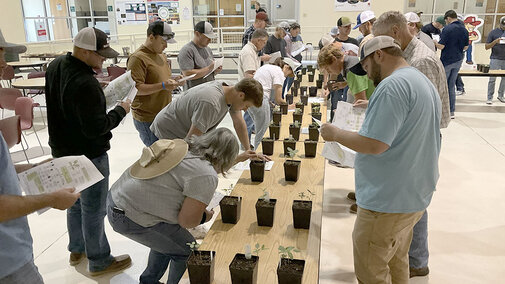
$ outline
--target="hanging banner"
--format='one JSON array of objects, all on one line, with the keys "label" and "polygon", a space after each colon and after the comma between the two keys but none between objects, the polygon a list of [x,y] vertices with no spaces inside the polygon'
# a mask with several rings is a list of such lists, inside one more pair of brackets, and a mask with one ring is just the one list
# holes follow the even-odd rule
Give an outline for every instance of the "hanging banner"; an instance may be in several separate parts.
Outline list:
[{"label": "hanging banner", "polygon": [[334,10],[337,11],[359,11],[370,10],[371,8],[371,4],[372,0],[334,0]]},{"label": "hanging banner", "polygon": [[165,1],[149,0],[147,1],[148,7],[148,13],[149,23],[159,20],[165,21],[172,25],[180,25],[180,10],[179,1],[177,0]]},{"label": "hanging banner", "polygon": [[146,7],[146,3],[142,0],[115,0],[116,13],[116,17],[118,25],[138,25],[140,24],[145,25],[147,20]]}]

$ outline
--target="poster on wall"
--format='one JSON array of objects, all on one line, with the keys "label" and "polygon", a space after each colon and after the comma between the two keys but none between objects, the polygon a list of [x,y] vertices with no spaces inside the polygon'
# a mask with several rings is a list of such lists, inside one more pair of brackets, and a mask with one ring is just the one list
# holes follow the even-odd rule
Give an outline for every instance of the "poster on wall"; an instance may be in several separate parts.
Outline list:
[{"label": "poster on wall", "polygon": [[467,14],[469,15],[465,15],[465,17],[463,21],[466,29],[467,29],[469,36],[469,43],[468,48],[466,52],[466,61],[465,59],[466,64],[473,65],[473,43],[480,42],[482,38],[480,31],[477,29],[479,28],[484,24],[484,20],[476,15],[472,14]]},{"label": "poster on wall", "polygon": [[180,20],[179,1],[177,0],[165,1],[149,0],[147,1],[148,7],[148,15],[149,23],[159,20],[165,21],[170,24],[175,25],[180,25]]},{"label": "poster on wall", "polygon": [[118,25],[136,25],[140,24],[144,25],[147,20],[146,7],[144,0],[115,0],[116,13],[116,17]]},{"label": "poster on wall", "polygon": [[334,8],[335,11],[359,11],[370,10],[371,8],[371,4],[372,0],[333,0],[335,1]]}]

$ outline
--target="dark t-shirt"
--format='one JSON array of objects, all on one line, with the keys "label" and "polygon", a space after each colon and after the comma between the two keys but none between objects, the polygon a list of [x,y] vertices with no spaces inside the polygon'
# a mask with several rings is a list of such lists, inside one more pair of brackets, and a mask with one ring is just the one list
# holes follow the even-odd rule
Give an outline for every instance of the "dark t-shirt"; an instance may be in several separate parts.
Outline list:
[{"label": "dark t-shirt", "polygon": [[[490,58],[492,59],[505,60],[505,44],[497,44],[493,46]],[[490,43],[497,39],[501,37],[505,37],[505,31],[500,28],[496,28],[493,30],[488,34],[487,43]]]},{"label": "dark t-shirt", "polygon": [[455,63],[463,59],[463,50],[465,46],[468,46],[469,41],[469,37],[468,32],[464,25],[459,21],[454,21],[443,29],[439,43],[445,46],[441,53],[441,60],[444,66]]},{"label": "dark t-shirt", "polygon": [[348,37],[348,39],[344,41],[340,40],[337,36],[334,40],[342,43],[349,43],[357,45],[355,46],[359,46],[359,45],[358,41],[354,38],[350,37]]},{"label": "dark t-shirt", "polygon": [[271,54],[280,51],[282,57],[286,57],[286,43],[284,39],[282,38],[277,38],[273,35],[270,35],[266,44],[263,50],[264,54]]},{"label": "dark t-shirt", "polygon": [[430,36],[432,39],[432,35],[434,34],[438,35],[441,34],[441,33],[440,29],[437,28],[431,23],[428,24],[423,26],[421,30],[423,32]]}]

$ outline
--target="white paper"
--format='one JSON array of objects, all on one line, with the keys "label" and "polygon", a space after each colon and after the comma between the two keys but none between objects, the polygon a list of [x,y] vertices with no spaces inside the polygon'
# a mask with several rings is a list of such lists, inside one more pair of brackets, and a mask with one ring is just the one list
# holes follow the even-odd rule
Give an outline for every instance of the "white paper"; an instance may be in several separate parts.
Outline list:
[{"label": "white paper", "polygon": [[192,75],[187,76],[180,78],[182,79],[177,80],[177,82],[182,82],[190,79],[196,76],[196,74],[192,74]]},{"label": "white paper", "polygon": [[236,4],[236,12],[241,12],[242,10],[241,4]]},{"label": "white paper", "polygon": [[220,67],[222,66],[224,61],[224,57],[220,58],[219,58],[214,61],[214,66],[213,70],[203,77],[204,78],[208,77],[211,74]]},{"label": "white paper", "polygon": [[212,199],[206,209],[209,211],[218,206],[220,201],[222,200],[225,195],[222,193],[218,191],[215,191],[214,195]]},{"label": "white paper", "polygon": [[298,49],[292,52],[291,53],[292,56],[294,57],[301,53],[302,52],[307,49],[307,46],[305,45],[301,45],[303,46]]},{"label": "white paper", "polygon": [[[332,124],[341,129],[356,132],[360,129],[365,117],[366,108],[354,107],[348,102],[338,101],[337,106]],[[350,167],[354,167],[356,152],[336,142],[326,142],[322,152],[322,156],[330,160],[336,161],[345,166]]]},{"label": "white paper", "polygon": [[[233,169],[238,170],[250,170],[249,164],[250,166],[250,160],[246,160],[246,161],[238,163],[233,167]],[[274,162],[275,161],[267,161],[265,164],[265,171],[269,171],[272,169]]]},{"label": "white paper", "polygon": [[324,100],[326,99],[319,97],[309,97],[308,99],[308,103],[324,103]]},{"label": "white paper", "polygon": [[307,127],[302,127],[301,130],[301,132],[299,133],[304,134],[309,134],[309,128]]},{"label": "white paper", "polygon": [[314,120],[318,125],[320,128],[322,126],[322,122],[319,120],[313,117],[312,116],[312,120]]},{"label": "white paper", "polygon": [[118,105],[118,101],[124,101],[128,100],[133,101],[138,91],[135,86],[136,84],[131,75],[131,70],[130,70],[110,82],[104,90],[104,94],[106,99],[106,106],[107,110],[111,110]]},{"label": "white paper", "polygon": [[269,61],[267,62],[270,63],[274,63],[274,62],[277,58],[281,57],[281,53],[282,52],[279,51],[275,52],[269,55],[271,56],[271,57]]},{"label": "white paper", "polygon": [[440,40],[440,35],[434,34],[432,34],[433,41],[434,40],[437,42],[441,41]]},{"label": "white paper", "polygon": [[[58,158],[18,174],[22,190],[28,195],[35,195],[53,192],[63,188],[75,188],[75,192],[80,192],[105,178],[103,176],[89,159],[84,156],[68,156],[66,157]],[[45,212],[48,208],[37,211],[40,214]]]},{"label": "white paper", "polygon": [[501,37],[500,40],[500,44],[505,44],[505,37]]}]

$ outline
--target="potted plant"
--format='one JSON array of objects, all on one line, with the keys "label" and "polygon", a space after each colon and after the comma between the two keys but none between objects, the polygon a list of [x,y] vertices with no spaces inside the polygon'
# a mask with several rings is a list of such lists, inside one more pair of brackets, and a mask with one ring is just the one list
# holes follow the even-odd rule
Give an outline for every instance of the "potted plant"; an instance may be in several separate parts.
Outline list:
[{"label": "potted plant", "polygon": [[249,165],[250,167],[250,169],[251,181],[256,182],[263,182],[264,179],[265,163],[263,160],[251,160]]},{"label": "potted plant", "polygon": [[[298,88],[295,84],[295,86],[291,87],[291,93],[294,97],[298,96]],[[297,82],[296,80],[295,82]],[[298,84],[299,86],[299,83]]]},{"label": "potted plant", "polygon": [[293,121],[298,121],[300,124],[302,121],[302,119],[303,113],[300,108],[296,108],[294,112],[293,113]]},{"label": "potted plant", "polygon": [[309,125],[309,139],[317,142],[319,137],[319,125],[315,122],[313,122],[313,123]]},{"label": "potted plant", "polygon": [[277,269],[278,281],[279,284],[301,284],[303,275],[304,269],[305,260],[293,259],[293,252],[299,252],[301,251],[291,246],[287,247],[279,246],[278,248],[278,252],[281,258]]},{"label": "potted plant", "polygon": [[288,150],[288,156],[292,159],[287,159],[284,163],[283,167],[284,165],[285,180],[288,181],[292,181],[296,182],[298,180],[300,169],[301,161],[297,160],[294,160],[294,156],[295,157],[298,150],[295,150],[289,147],[287,150]]},{"label": "potted plant", "polygon": [[302,71],[302,75],[306,75],[307,71],[307,68],[305,67],[303,67],[301,71]]},{"label": "potted plant", "polygon": [[308,71],[313,73],[314,71],[314,67],[311,65],[307,65],[307,69]]},{"label": "potted plant", "polygon": [[302,114],[303,114],[304,110],[304,104],[302,102],[298,102],[296,103],[295,104],[295,108],[299,108]]},{"label": "potted plant", "polygon": [[321,81],[324,81],[324,74],[319,73],[318,75],[318,79]]},{"label": "potted plant", "polygon": [[[292,205],[293,219],[294,228],[301,229],[310,229],[310,223],[312,207],[312,202],[310,199],[316,194],[311,191],[307,188],[307,195],[305,192],[301,192],[298,194],[301,200],[294,200]],[[302,200],[305,198],[309,200]]]},{"label": "potted plant", "polygon": [[316,86],[319,90],[320,89],[322,88],[323,80],[316,80]]},{"label": "potted plant", "polygon": [[308,96],[306,95],[302,95],[300,98],[302,103],[305,105],[308,105]]},{"label": "potted plant", "polygon": [[280,107],[279,106],[275,106],[274,110],[273,111],[273,122],[276,123],[280,123],[282,118],[282,114],[280,110]]},{"label": "potted plant", "polygon": [[319,107],[313,107],[312,110],[311,116],[316,119],[319,120],[321,120],[321,116],[322,116],[321,112],[319,111]]},{"label": "potted plant", "polygon": [[296,141],[292,135],[288,136],[290,137],[284,139],[283,143],[284,149],[284,156],[288,156],[289,154],[288,148],[295,149],[296,149],[296,145],[297,139]]},{"label": "potted plant", "polygon": [[299,89],[301,81],[301,77],[298,77],[300,78],[294,80],[293,85],[295,88],[295,89]]},{"label": "potted plant", "polygon": [[255,284],[257,281],[257,265],[259,257],[251,254],[251,249],[250,245],[245,245],[245,254],[241,254],[237,253],[232,261],[229,266],[231,277],[232,284]]},{"label": "potted plant", "polygon": [[481,70],[483,73],[488,73],[490,69],[490,65],[486,64],[484,65],[482,65]]},{"label": "potted plant", "polygon": [[276,123],[272,122],[269,127],[269,131],[270,137],[271,139],[276,140],[279,138],[280,132],[280,123]]},{"label": "potted plant", "polygon": [[317,146],[318,143],[319,142],[308,139],[307,139],[304,141],[305,157],[314,157],[316,156]]},{"label": "potted plant", "polygon": [[300,73],[297,75],[297,79],[299,82],[303,81],[303,77],[302,73]]},{"label": "potted plant", "polygon": [[305,95],[307,92],[307,86],[302,86],[298,89],[300,89],[300,95]]},{"label": "potted plant", "polygon": [[317,95],[317,88],[318,90],[317,86],[312,86],[310,87],[309,88],[309,96],[312,97],[316,97]]},{"label": "potted plant", "polygon": [[188,272],[189,276],[190,283],[195,284],[209,284],[213,282],[214,274],[215,257],[216,251],[199,251],[198,249],[200,245],[195,241],[191,243],[186,243],[192,251],[187,261]]},{"label": "potted plant", "polygon": [[288,103],[286,102],[281,102],[279,106],[280,106],[281,113],[284,115],[286,115],[288,112]]},{"label": "potted plant", "polygon": [[272,227],[273,225],[274,213],[275,209],[276,199],[271,199],[269,193],[266,189],[263,189],[263,194],[257,201],[255,206],[256,210],[257,220],[258,226],[263,226]]},{"label": "potted plant", "polygon": [[[274,139],[265,137],[265,138],[262,139],[262,150],[264,155],[269,155],[267,156],[273,155],[274,147]],[[309,135],[310,133],[310,128],[309,130]]]},{"label": "potted plant", "polygon": [[288,105],[293,104],[293,95],[291,94],[286,94],[286,101]]},{"label": "potted plant", "polygon": [[308,76],[309,82],[314,82],[314,74],[313,73],[309,73]]},{"label": "potted plant", "polygon": [[297,142],[299,139],[300,133],[300,129],[301,123],[299,121],[295,120],[294,123],[290,124],[289,129],[290,136],[292,136]]},{"label": "potted plant", "polygon": [[312,110],[316,107],[320,108],[320,103],[314,102],[316,103],[311,103],[311,108]]},{"label": "potted plant", "polygon": [[220,203],[219,202],[221,212],[222,222],[225,223],[235,224],[239,221],[240,217],[241,209],[241,197],[233,196],[224,196]]}]

